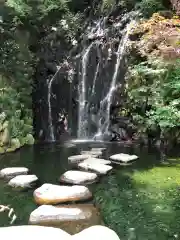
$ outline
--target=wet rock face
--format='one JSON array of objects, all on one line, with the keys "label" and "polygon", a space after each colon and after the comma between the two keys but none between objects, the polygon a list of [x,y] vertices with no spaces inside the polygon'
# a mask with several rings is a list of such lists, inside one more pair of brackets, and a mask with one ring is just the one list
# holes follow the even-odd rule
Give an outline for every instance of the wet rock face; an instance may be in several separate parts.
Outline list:
[{"label": "wet rock face", "polygon": [[[110,18],[105,18],[99,21],[100,25],[98,25],[98,21],[91,20],[84,32],[82,37],[82,41],[70,52],[68,46],[65,46],[57,41],[53,38],[54,45],[51,47],[48,41],[39,51],[40,61],[36,72],[33,97],[34,109],[34,123],[36,138],[42,140],[51,140],[50,138],[48,100],[48,85],[52,77],[56,73],[57,67],[57,61],[62,67],[53,81],[51,89],[51,96],[50,100],[51,106],[51,113],[53,129],[55,137],[55,140],[67,139],[71,134],[76,136],[78,113],[78,81],[82,76],[82,60],[84,51],[92,42],[92,48],[89,54],[86,72],[86,89],[89,96],[87,107],[89,117],[85,127],[91,133],[95,134],[97,131],[97,116],[100,105],[100,101],[106,96],[110,86],[115,69],[115,67],[119,42],[121,39],[121,31],[129,20],[128,17],[124,18],[121,25],[121,13],[122,9],[116,9],[113,14],[112,11]],[[127,65],[123,58],[120,71],[122,73],[117,75],[117,82],[121,82],[123,87],[124,76],[126,71]],[[116,104],[119,100],[119,94],[114,95],[113,100],[113,104]],[[62,121],[61,116],[65,115],[65,120]],[[108,139],[112,140],[113,136],[109,136]],[[65,60],[67,55],[68,57],[68,61]],[[68,134],[67,129],[71,129]],[[63,64],[64,61],[68,64]]]}]

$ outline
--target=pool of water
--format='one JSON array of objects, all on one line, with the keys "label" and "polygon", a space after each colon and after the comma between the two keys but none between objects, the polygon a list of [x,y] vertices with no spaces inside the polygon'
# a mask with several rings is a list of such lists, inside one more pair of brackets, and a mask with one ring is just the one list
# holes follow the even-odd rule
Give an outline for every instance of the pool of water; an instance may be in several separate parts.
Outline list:
[{"label": "pool of water", "polygon": [[[179,172],[174,170],[179,168],[178,153],[171,153],[171,162],[161,162],[161,154],[157,151],[145,149],[134,146],[125,146],[115,143],[98,143],[108,148],[104,153],[104,157],[107,158],[113,154],[122,152],[132,154],[136,154],[140,157],[132,166],[124,167],[116,167],[111,174],[102,178],[100,182],[95,184],[90,187],[94,194],[94,202],[100,206],[103,218],[105,224],[114,229],[123,240],[140,239],[180,239],[180,206],[178,202],[174,203],[175,209],[172,206],[174,198],[178,196],[180,201],[180,196],[178,186],[180,182],[176,181],[176,176]],[[47,183],[59,184],[58,179],[62,173],[72,168],[68,164],[68,156],[80,153],[81,150],[87,150],[92,146],[92,142],[78,142],[73,146],[69,146],[62,144],[54,144],[36,145],[33,147],[26,147],[15,153],[0,156],[0,169],[5,167],[22,166],[28,167],[31,173],[36,174],[40,180],[40,184]],[[28,224],[29,214],[38,206],[34,203],[33,196],[33,190],[22,192],[18,192],[8,187],[6,182],[0,179],[0,204],[9,205],[14,208],[17,218],[14,225]],[[161,173],[168,167],[167,171],[170,176],[166,176],[171,178],[170,170],[173,169],[172,176],[171,185],[163,186],[159,183],[165,181],[165,177]],[[9,220],[0,215],[0,226],[9,226]],[[171,191],[165,196],[166,189]],[[153,173],[153,169],[158,170]],[[158,213],[154,212],[156,208]],[[176,183],[173,186],[173,181]],[[163,211],[158,210],[163,208]]]}]

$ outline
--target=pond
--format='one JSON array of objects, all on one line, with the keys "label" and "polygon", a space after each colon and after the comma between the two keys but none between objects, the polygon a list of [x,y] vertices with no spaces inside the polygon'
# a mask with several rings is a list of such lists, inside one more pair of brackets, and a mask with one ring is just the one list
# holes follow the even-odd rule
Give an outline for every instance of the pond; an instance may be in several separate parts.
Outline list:
[{"label": "pond", "polygon": [[[136,239],[140,240],[171,239],[180,239],[180,168],[180,158],[177,153],[172,152],[166,161],[160,161],[161,155],[158,151],[132,146],[123,146],[117,143],[102,143],[107,148],[103,156],[108,159],[110,155],[121,152],[139,155],[139,160],[132,165],[127,167],[117,166],[112,173],[102,178],[99,183],[93,184],[90,188],[94,194],[94,198],[93,202],[100,206],[102,216],[105,224],[117,232],[121,240],[127,240]],[[70,148],[63,144],[50,144],[36,145],[33,147],[26,147],[17,152],[0,156],[0,169],[5,167],[22,166],[28,167],[32,173],[37,175],[41,184],[46,183],[50,183],[59,184],[58,179],[62,173],[71,168],[68,164],[67,156],[77,154],[82,150],[87,150],[93,143],[80,143]],[[1,179],[0,182],[0,204],[9,205],[14,208],[17,218],[14,225],[19,225],[28,224],[29,215],[37,206],[33,199],[33,190],[22,192],[18,192],[7,186],[7,182]],[[0,226],[8,226],[10,221],[0,216]]]}]

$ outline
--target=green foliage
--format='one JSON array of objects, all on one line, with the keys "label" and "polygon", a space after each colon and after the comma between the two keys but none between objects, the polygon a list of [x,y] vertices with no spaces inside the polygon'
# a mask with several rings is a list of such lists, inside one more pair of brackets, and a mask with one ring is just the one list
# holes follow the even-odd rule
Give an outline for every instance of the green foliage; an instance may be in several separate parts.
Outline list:
[{"label": "green foliage", "polygon": [[178,61],[172,66],[163,66],[167,68],[162,68],[161,64],[156,62],[150,64],[146,62],[135,66],[131,69],[130,74],[130,80],[127,92],[129,100],[129,105],[131,109],[132,116],[135,124],[137,124],[138,128],[141,133],[146,133],[156,131],[160,128],[161,132],[161,137],[165,138],[170,141],[173,140],[179,141],[180,129],[180,67],[180,62]]},{"label": "green foliage", "polygon": [[[38,60],[36,53],[36,49],[38,49],[38,44],[42,44],[46,46],[46,40],[50,46],[58,41],[64,41],[69,48],[74,44],[76,44],[76,36],[81,27],[80,21],[82,17],[81,13],[76,12],[78,9],[84,11],[84,7],[87,6],[88,1],[84,0],[78,2],[75,0],[70,1],[68,0],[38,0],[40,1],[32,0],[8,0],[0,5],[0,41],[1,39],[0,54],[2,57],[2,63],[0,67],[0,127],[2,128],[4,120],[8,122],[7,128],[10,135],[9,145],[11,145],[11,139],[18,139],[22,145],[27,144],[32,144],[33,142],[32,136],[33,132],[32,109],[32,94],[33,76]],[[56,30],[52,33],[52,26]],[[51,37],[54,33],[55,40]],[[47,37],[43,38],[45,34]],[[71,6],[71,12],[69,9]]]},{"label": "green foliage", "polygon": [[163,1],[161,0],[144,0],[140,1],[140,2],[136,4],[136,8],[140,10],[143,14],[146,17],[150,17],[152,14],[161,10],[164,10],[165,8],[163,4]]}]

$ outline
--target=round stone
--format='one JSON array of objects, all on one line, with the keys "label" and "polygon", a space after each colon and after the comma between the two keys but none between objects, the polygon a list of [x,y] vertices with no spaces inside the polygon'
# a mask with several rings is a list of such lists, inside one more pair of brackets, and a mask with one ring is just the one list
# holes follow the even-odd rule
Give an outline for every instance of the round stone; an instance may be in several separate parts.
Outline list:
[{"label": "round stone", "polygon": [[36,182],[37,184],[38,179],[36,175],[20,175],[18,176],[17,176],[11,179],[8,184],[9,186],[17,188],[31,188]]},{"label": "round stone", "polygon": [[88,228],[72,236],[71,240],[90,240],[95,239],[112,240],[120,240],[120,239],[116,233],[112,230],[107,227],[98,225],[96,225]]},{"label": "round stone", "polygon": [[90,199],[92,196],[92,194],[87,187],[83,186],[62,186],[45,183],[42,186],[35,190],[33,195],[34,195],[35,202],[40,205],[45,204],[56,204],[64,202],[78,201]]},{"label": "round stone", "polygon": [[97,178],[97,174],[93,173],[86,172],[80,171],[71,170],[66,172],[60,177],[60,181],[62,182],[74,184],[90,184],[96,182]]},{"label": "round stone", "polygon": [[106,174],[110,171],[112,170],[112,166],[107,165],[93,162],[91,163],[85,162],[81,162],[83,163],[79,163],[78,166],[79,168],[87,171],[89,170],[95,172],[99,174],[105,175]]},{"label": "round stone", "polygon": [[78,163],[90,157],[90,155],[86,154],[82,154],[84,155],[76,155],[68,157],[68,159],[69,163],[75,164],[73,163]]},{"label": "round stone", "polygon": [[2,227],[0,229],[0,235],[2,239],[4,239],[11,240],[9,239],[18,240],[24,240],[25,238],[30,239],[40,239],[47,240],[51,239],[56,240],[69,240],[71,239],[71,235],[60,229],[51,227],[37,226],[32,226],[28,225],[30,226],[20,226]]},{"label": "round stone", "polygon": [[123,153],[119,153],[121,154],[116,154],[111,156],[110,158],[114,163],[118,163],[119,161],[119,165],[121,163],[127,164],[132,162],[136,160],[137,158],[138,160],[138,156],[134,155],[125,154]]},{"label": "round stone", "polygon": [[22,167],[7,167],[9,168],[5,168],[0,171],[0,177],[3,178],[1,177],[5,178],[10,179],[16,176],[20,175],[24,175],[28,174],[28,170],[29,172],[28,168]]},{"label": "round stone", "polygon": [[98,224],[102,224],[102,220],[100,215],[100,211],[92,204],[73,204],[69,205],[58,205],[54,206],[50,205],[43,205],[34,210],[30,215],[29,222],[29,224],[39,225],[50,226],[54,227],[55,226],[62,229],[70,234],[75,234],[87,228],[88,227]]}]

